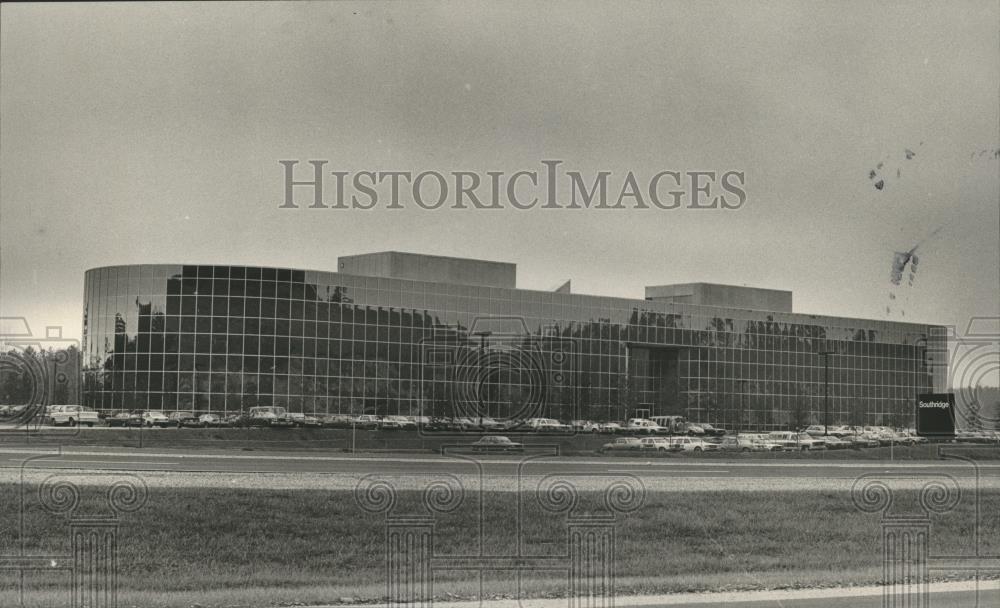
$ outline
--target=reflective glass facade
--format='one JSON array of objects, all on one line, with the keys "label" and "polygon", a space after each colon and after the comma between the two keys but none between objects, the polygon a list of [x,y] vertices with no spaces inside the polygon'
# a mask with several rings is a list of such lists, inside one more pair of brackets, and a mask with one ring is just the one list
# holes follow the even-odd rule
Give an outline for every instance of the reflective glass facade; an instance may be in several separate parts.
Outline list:
[{"label": "reflective glass facade", "polygon": [[[729,428],[770,430],[824,421],[824,385],[828,386],[830,424],[911,425],[915,395],[941,387],[941,361],[933,374],[926,357],[935,326],[839,318],[501,288],[458,285],[300,270],[229,266],[135,265],[97,268],[86,272],[84,316],[84,404],[100,410],[190,410],[231,414],[258,405],[279,405],[309,413],[457,415],[470,404],[500,418],[522,413],[565,419],[622,420],[648,409],[649,415],[675,414]],[[828,351],[829,373],[825,373],[823,351]]]}]

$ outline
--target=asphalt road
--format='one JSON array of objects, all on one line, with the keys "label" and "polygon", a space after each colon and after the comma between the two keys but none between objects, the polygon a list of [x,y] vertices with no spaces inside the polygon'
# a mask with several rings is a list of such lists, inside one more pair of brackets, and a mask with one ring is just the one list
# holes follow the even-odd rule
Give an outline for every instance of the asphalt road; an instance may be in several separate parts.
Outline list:
[{"label": "asphalt road", "polygon": [[[558,457],[546,454],[544,450],[518,455],[474,455],[466,451],[447,455],[416,454],[360,455],[324,451],[296,452],[236,450],[149,449],[100,447],[26,448],[0,448],[0,468],[56,469],[228,473],[314,473],[361,475],[374,472],[390,475],[421,476],[445,473],[496,476],[560,473],[574,475],[600,475],[626,473],[643,478],[688,477],[728,479],[763,478],[793,479],[797,478],[854,479],[864,474],[898,472],[913,476],[947,473],[957,477],[972,477],[976,472],[968,463],[951,461],[917,462],[891,462],[866,460],[826,462],[800,460],[772,461],[687,457],[656,458],[634,457]],[[1000,463],[978,463],[980,474],[984,476],[1000,476]]]}]

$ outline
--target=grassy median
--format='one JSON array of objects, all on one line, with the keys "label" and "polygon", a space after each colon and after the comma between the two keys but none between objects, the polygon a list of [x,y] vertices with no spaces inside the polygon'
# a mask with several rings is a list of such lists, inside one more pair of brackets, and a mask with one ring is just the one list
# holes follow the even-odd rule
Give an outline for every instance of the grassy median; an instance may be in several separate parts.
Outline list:
[{"label": "grassy median", "polygon": [[[121,519],[119,537],[119,606],[268,606],[379,600],[385,593],[385,520],[382,514],[362,511],[351,492],[230,490],[220,489],[152,489],[145,507]],[[879,515],[860,512],[843,493],[763,491],[713,492],[647,494],[643,508],[617,517],[615,564],[618,594],[870,584],[878,582],[881,576]],[[18,531],[22,488],[3,485],[0,522],[0,554],[17,554],[23,539],[25,554],[69,554],[67,516],[50,513],[41,507],[34,487],[24,492],[23,537]],[[566,551],[565,515],[544,510],[532,492],[522,495],[522,553],[534,555],[558,555]],[[477,496],[467,496],[459,508],[437,517],[434,552],[439,555],[476,554],[479,550],[480,510]],[[487,494],[482,511],[483,546],[486,554],[517,553],[516,493]],[[972,496],[965,496],[953,511],[933,518],[932,552],[938,554],[970,554],[974,516]],[[69,606],[69,574],[43,571],[25,575],[25,606]],[[984,555],[1000,553],[1000,492],[982,495],[981,550]],[[471,572],[436,572],[433,593],[439,599],[472,598],[479,594],[479,584]],[[521,587],[529,595],[558,597],[565,594],[565,573],[536,571],[524,574]],[[482,593],[492,597],[512,596],[516,587],[513,573],[487,572]],[[84,487],[76,515],[100,515],[106,512],[102,490]],[[394,514],[426,514],[419,492],[400,492]],[[0,605],[15,605],[15,575],[0,577]],[[598,513],[601,494],[582,493],[576,512]],[[895,501],[904,506],[915,497],[911,492]]]}]

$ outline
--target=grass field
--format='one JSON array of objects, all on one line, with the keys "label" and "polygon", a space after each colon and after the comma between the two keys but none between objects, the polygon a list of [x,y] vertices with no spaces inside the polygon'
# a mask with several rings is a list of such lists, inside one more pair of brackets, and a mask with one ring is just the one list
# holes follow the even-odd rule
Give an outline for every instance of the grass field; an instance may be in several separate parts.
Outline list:
[{"label": "grass field", "polygon": [[[145,507],[121,518],[119,536],[119,606],[268,606],[379,599],[385,594],[385,515],[362,511],[351,492],[227,490],[223,489],[152,489]],[[879,582],[881,574],[879,516],[858,511],[847,494],[816,492],[715,492],[649,494],[642,509],[618,516],[615,558],[618,594],[868,584]],[[520,536],[524,555],[559,555],[566,551],[565,515],[543,510],[533,494],[522,494],[522,529],[515,527],[517,494],[487,494],[483,511],[483,547],[487,554],[515,554]],[[11,555],[24,541],[24,554],[69,554],[67,516],[51,514],[38,504],[38,493],[29,487],[24,494],[23,536],[18,531],[21,487],[1,486],[0,554]],[[476,496],[468,496],[456,510],[436,517],[435,555],[467,555],[479,552],[480,508]],[[952,513],[933,517],[932,551],[940,554],[970,554],[974,516],[972,496],[965,496]],[[25,606],[69,606],[69,574],[36,572],[25,575]],[[981,552],[1000,553],[1000,492],[982,496]],[[438,598],[475,597],[479,592],[478,581],[467,571],[436,572],[433,592]],[[533,596],[562,596],[565,592],[565,574],[536,572],[523,576],[522,589]],[[512,573],[487,572],[483,592],[489,596],[512,596],[516,587]],[[105,514],[103,493],[84,487],[77,515]],[[394,514],[426,514],[418,492],[401,492]],[[0,575],[0,605],[17,605],[13,575]],[[581,494],[578,512],[598,512],[600,494]]]}]

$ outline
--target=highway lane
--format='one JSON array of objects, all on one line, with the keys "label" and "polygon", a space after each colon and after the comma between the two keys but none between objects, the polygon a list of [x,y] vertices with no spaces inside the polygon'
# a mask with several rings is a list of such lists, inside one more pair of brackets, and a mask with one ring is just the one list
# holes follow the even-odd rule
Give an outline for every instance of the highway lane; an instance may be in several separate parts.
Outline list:
[{"label": "highway lane", "polygon": [[[153,449],[148,451],[131,448],[0,448],[0,468],[60,469],[238,473],[314,473],[362,475],[375,472],[403,476],[422,476],[444,473],[495,476],[560,473],[571,475],[630,474],[645,478],[673,477],[750,478],[798,478],[853,479],[867,473],[903,473],[913,476],[945,473],[957,477],[972,477],[976,471],[969,463],[955,461],[913,462],[858,461],[756,460],[675,456],[663,458],[629,457],[560,457],[543,454],[505,455],[474,455],[469,453],[444,455],[422,454],[355,455],[321,451],[297,452],[230,450]],[[979,463],[980,476],[1000,476],[1000,463]]]}]

